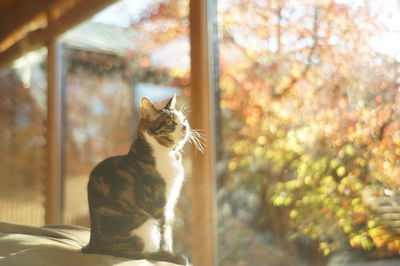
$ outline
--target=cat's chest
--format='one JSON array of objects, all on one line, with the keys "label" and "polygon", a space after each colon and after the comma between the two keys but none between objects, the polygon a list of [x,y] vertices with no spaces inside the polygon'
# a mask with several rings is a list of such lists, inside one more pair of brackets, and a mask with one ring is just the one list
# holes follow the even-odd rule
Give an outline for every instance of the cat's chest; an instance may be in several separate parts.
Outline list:
[{"label": "cat's chest", "polygon": [[155,163],[156,161],[155,167],[157,171],[161,176],[164,180],[166,184],[166,197],[168,202],[171,198],[175,198],[178,196],[173,194],[179,194],[180,187],[183,180],[184,172],[180,155],[173,151],[154,151]]}]

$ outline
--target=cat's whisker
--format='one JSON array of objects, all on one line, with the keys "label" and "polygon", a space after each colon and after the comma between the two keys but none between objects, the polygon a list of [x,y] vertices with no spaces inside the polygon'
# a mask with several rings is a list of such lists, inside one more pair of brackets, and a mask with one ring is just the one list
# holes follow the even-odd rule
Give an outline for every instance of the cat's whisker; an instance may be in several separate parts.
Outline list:
[{"label": "cat's whisker", "polygon": [[204,133],[205,131],[206,130],[196,129],[191,129],[191,131],[204,135],[203,131]]},{"label": "cat's whisker", "polygon": [[205,140],[205,135],[201,133],[195,132],[194,133],[196,136],[197,137],[200,139]]},{"label": "cat's whisker", "polygon": [[189,142],[193,144],[194,144],[195,148],[201,152],[204,152],[204,143],[205,139],[204,134],[197,131],[198,130],[191,129],[189,135]]},{"label": "cat's whisker", "polygon": [[205,134],[201,132],[200,132],[197,130],[192,129],[191,132],[192,135],[194,135],[202,140],[205,140]]},{"label": "cat's whisker", "polygon": [[197,143],[199,142],[194,141],[196,142],[193,142],[194,145],[197,150],[201,152],[205,152],[204,151],[203,147],[199,144]]}]

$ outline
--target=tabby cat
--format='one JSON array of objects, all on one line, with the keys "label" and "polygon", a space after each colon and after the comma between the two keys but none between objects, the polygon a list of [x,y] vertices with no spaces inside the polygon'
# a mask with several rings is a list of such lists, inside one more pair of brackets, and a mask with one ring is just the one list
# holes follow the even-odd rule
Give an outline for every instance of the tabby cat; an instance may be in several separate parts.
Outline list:
[{"label": "tabby cat", "polygon": [[180,151],[188,140],[198,146],[201,135],[196,131],[191,129],[183,113],[175,109],[175,96],[168,101],[165,107],[160,110],[156,109],[151,101],[145,97],[141,99],[141,119],[139,123],[137,138],[133,143],[128,154],[108,158],[101,162],[92,170],[88,186],[88,196],[91,225],[91,234],[89,243],[82,252],[105,254],[136,259],[143,259],[165,261],[182,265],[187,265],[188,261],[183,255],[173,254],[172,235],[172,225],[174,218],[174,207],[180,192],[184,176]]}]

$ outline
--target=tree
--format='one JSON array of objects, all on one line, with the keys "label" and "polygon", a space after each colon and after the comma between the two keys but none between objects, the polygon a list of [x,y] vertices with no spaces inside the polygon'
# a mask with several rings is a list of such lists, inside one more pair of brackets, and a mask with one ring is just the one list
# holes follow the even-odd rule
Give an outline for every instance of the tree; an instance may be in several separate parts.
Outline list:
[{"label": "tree", "polygon": [[372,6],[371,1],[360,1],[356,3],[341,1],[239,1],[222,1],[221,48],[222,57],[221,86],[222,94],[224,148],[228,169],[221,182],[221,187],[233,186],[246,188],[259,196],[259,205],[255,207],[253,225],[259,228],[273,231],[279,242],[287,245],[288,236],[308,235],[318,243],[320,251],[326,255],[341,248],[347,243],[356,248],[371,251],[378,256],[398,254],[400,250],[400,236],[380,222],[380,217],[364,200],[363,193],[368,189],[379,195],[386,189],[396,191],[398,184],[399,156],[398,152],[399,98],[397,76],[400,70],[398,62],[392,58],[376,52],[371,46],[370,38],[378,38],[380,32],[388,30],[381,18],[385,15],[376,3]]}]

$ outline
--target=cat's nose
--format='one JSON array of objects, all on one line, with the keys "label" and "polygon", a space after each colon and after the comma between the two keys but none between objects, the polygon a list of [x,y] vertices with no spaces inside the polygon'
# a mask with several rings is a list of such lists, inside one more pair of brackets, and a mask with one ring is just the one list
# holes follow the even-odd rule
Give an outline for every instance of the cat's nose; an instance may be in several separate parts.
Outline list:
[{"label": "cat's nose", "polygon": [[185,132],[186,132],[187,127],[184,125],[183,124],[182,131]]}]

